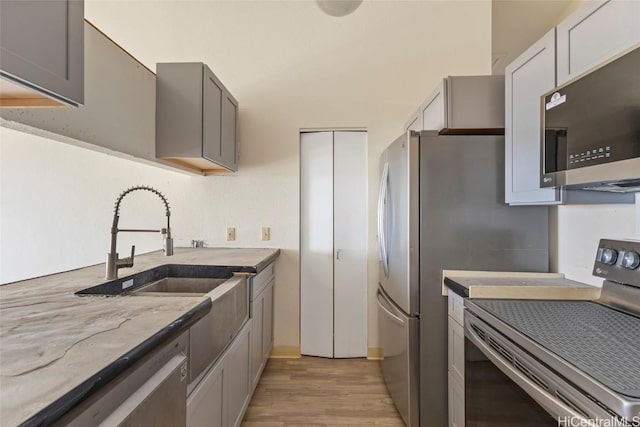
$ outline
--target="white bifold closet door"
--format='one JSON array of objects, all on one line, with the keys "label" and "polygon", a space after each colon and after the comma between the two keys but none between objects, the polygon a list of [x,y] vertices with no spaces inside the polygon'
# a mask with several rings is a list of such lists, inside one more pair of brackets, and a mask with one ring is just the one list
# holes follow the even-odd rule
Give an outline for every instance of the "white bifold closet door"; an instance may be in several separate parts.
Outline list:
[{"label": "white bifold closet door", "polygon": [[365,132],[327,132],[301,133],[301,354],[328,357],[364,357],[367,353],[367,174],[367,141]]}]

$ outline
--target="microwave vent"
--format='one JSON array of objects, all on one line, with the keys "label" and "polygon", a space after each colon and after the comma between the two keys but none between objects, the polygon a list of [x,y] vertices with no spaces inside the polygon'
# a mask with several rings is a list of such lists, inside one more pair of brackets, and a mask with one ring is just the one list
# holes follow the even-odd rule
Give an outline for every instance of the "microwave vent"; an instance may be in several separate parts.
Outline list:
[{"label": "microwave vent", "polygon": [[640,192],[640,179],[635,179],[622,182],[607,182],[600,185],[589,186],[587,187],[582,187],[583,190],[600,191],[610,192],[617,193],[627,193]]}]

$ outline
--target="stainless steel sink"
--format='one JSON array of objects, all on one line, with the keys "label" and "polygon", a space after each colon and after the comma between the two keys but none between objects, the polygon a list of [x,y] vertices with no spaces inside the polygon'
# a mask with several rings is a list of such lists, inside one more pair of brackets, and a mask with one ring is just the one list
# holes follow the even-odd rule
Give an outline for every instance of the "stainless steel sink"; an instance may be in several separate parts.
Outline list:
[{"label": "stainless steel sink", "polygon": [[225,278],[195,278],[173,277],[167,277],[141,287],[132,292],[131,295],[142,295],[149,296],[159,294],[163,295],[170,294],[184,294],[198,296],[206,294],[219,286],[229,279]]},{"label": "stainless steel sink", "polygon": [[194,265],[168,264],[134,274],[130,276],[110,281],[78,291],[75,295],[84,296],[98,295],[102,296],[143,295],[150,296],[154,295],[159,296],[166,295],[199,296],[209,293],[234,275],[234,269],[229,267]]}]

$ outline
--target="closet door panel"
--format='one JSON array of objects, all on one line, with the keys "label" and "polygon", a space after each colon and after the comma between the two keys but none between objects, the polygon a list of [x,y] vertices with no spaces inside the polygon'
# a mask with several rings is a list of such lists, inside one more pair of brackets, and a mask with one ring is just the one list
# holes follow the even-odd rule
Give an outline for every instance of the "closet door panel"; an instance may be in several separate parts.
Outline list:
[{"label": "closet door panel", "polygon": [[301,163],[300,167],[301,205],[300,215],[301,239],[300,243],[301,271],[301,296],[301,353],[305,355],[333,357],[333,238],[333,132],[312,132],[301,134]]},{"label": "closet door panel", "polygon": [[367,273],[366,269],[367,241],[367,146],[366,132],[334,132],[334,164],[333,168],[334,178],[333,190],[334,228],[334,357],[365,357],[367,353]]}]

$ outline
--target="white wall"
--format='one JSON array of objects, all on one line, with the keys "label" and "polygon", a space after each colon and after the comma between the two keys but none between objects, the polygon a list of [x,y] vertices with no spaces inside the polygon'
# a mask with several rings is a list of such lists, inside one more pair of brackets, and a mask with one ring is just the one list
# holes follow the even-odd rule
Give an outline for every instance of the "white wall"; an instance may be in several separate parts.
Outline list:
[{"label": "white wall", "polygon": [[560,206],[554,209],[551,218],[557,228],[557,245],[553,250],[557,254],[552,266],[555,271],[562,272],[570,279],[601,286],[603,279],[592,276],[593,265],[600,238],[640,240],[640,192],[636,196],[636,203],[632,205],[593,205]]},{"label": "white wall", "polygon": [[[119,191],[138,182],[156,186],[168,196],[173,208],[173,230],[177,245],[202,237],[211,245],[225,245],[224,230],[229,224],[238,228],[236,246],[272,246],[283,249],[278,264],[275,309],[275,346],[299,346],[299,131],[303,128],[360,127],[368,130],[369,232],[369,347],[377,347],[375,299],[377,276],[375,213],[379,154],[401,131],[406,118],[444,75],[490,74],[491,3],[487,1],[365,1],[354,14],[344,18],[328,17],[311,1],[114,1],[86,0],[85,17],[153,70],[157,61],[203,61],[209,65],[240,102],[240,171],[232,176],[191,177],[2,129],[1,261],[2,281],[10,281],[102,262],[107,251],[112,204]],[[121,220],[149,227],[161,221],[162,208],[143,193],[126,198]],[[160,247],[159,236],[136,236],[132,239],[141,251]],[[261,226],[271,226],[272,241],[261,242],[259,232]],[[129,242],[122,240],[118,250],[126,254]]]}]

